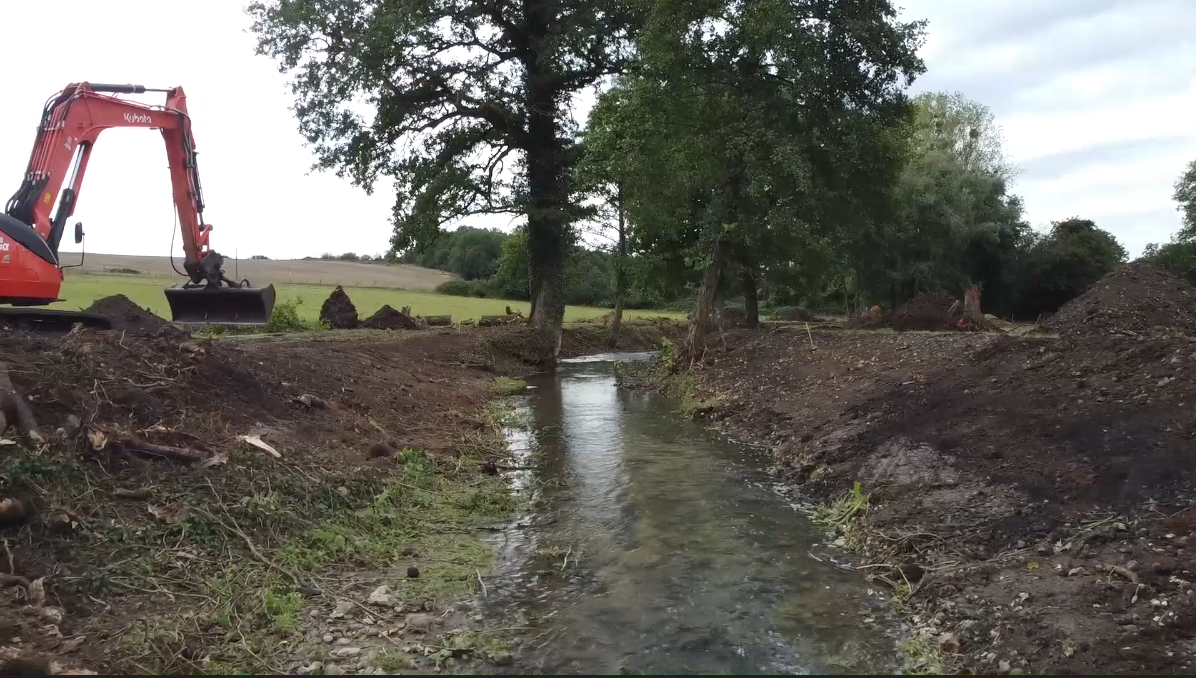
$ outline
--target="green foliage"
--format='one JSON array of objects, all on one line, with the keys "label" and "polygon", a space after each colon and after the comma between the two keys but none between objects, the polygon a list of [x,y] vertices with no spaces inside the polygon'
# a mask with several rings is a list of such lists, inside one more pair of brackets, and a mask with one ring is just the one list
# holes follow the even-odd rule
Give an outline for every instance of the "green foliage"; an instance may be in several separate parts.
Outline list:
[{"label": "green foliage", "polygon": [[677,371],[679,355],[675,344],[665,337],[661,342],[661,346],[659,354],[659,359],[663,368],[670,373]]},{"label": "green foliage", "polygon": [[1111,234],[1098,228],[1092,221],[1074,217],[1063,221],[1054,222],[1050,233],[1034,242],[1027,253],[1022,272],[1019,311],[1026,317],[1033,317],[1039,313],[1052,312],[1081,293],[1090,285],[1118,267],[1127,257],[1126,251]]},{"label": "green foliage", "polygon": [[[396,186],[392,253],[434,243],[444,224],[482,213],[526,214],[531,272],[547,295],[538,310],[553,325],[559,325],[564,309],[560,297],[560,271],[571,240],[570,225],[577,207],[569,181],[574,157],[566,107],[570,95],[625,67],[644,4],[630,0],[561,0],[529,4],[512,0],[457,0],[378,3],[365,0],[258,0],[249,5],[260,53],[277,58],[282,70],[291,74],[301,132],[314,149],[318,168],[331,169],[371,191],[380,178],[392,178]],[[522,174],[516,180],[506,171],[513,164]]]},{"label": "green foliage", "polygon": [[443,231],[424,249],[410,248],[398,258],[403,263],[447,271],[469,281],[488,279],[496,273],[503,246],[511,236],[497,229],[483,229],[464,226],[452,231]]},{"label": "green foliage", "polygon": [[1177,241],[1196,239],[1196,160],[1188,163],[1183,173],[1176,182],[1174,186],[1173,200],[1177,202],[1178,208],[1181,213],[1183,226],[1176,236]]},{"label": "green foliage", "polygon": [[492,281],[486,280],[451,280],[440,285],[435,289],[438,293],[455,296],[483,298],[505,298],[500,289],[496,288]]},{"label": "green foliage", "polygon": [[299,308],[303,303],[303,297],[294,298],[296,299],[276,302],[269,319],[265,327],[265,331],[274,333],[297,332],[310,329],[309,324],[300,318]]},{"label": "green foliage", "polygon": [[1151,244],[1147,245],[1143,254],[1142,259],[1155,266],[1187,280],[1191,284],[1196,285],[1196,239],[1181,241],[1177,240],[1163,245]]},{"label": "green foliage", "polygon": [[817,506],[814,517],[816,521],[840,533],[847,534],[853,525],[866,514],[869,503],[868,495],[863,492],[861,483],[856,481],[850,490],[828,504]]}]

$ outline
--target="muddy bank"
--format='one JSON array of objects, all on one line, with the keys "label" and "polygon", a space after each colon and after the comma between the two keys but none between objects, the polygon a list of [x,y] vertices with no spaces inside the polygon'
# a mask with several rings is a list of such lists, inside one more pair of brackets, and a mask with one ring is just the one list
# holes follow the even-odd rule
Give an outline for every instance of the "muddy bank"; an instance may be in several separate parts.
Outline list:
[{"label": "muddy bank", "polygon": [[0,348],[13,386],[27,399],[41,438],[5,433],[0,460],[0,581],[1,659],[32,656],[54,665],[106,672],[228,672],[371,673],[411,669],[490,670],[513,661],[492,621],[473,608],[471,600],[494,555],[478,538],[477,529],[506,518],[523,500],[491,471],[506,453],[493,405],[503,386],[497,375],[530,371],[537,351],[518,331],[324,332],[274,337],[197,340],[166,333],[132,331],[138,318],[128,317],[129,329],[39,336],[0,329]]},{"label": "muddy bank", "polygon": [[910,613],[911,639],[905,647],[913,664],[981,672],[1094,673],[1190,673],[1196,633],[1193,548],[1196,525],[1196,383],[1190,378],[1196,343],[1190,335],[1193,290],[1171,276],[1131,265],[1062,310],[1052,322],[1055,337],[1022,338],[1002,335],[814,331],[812,347],[804,330],[738,331],[713,349],[705,365],[686,378],[692,411],[739,436],[770,446],[778,455],[778,476],[800,496],[826,505],[821,517],[838,525],[838,543],[894,589],[894,599]]}]

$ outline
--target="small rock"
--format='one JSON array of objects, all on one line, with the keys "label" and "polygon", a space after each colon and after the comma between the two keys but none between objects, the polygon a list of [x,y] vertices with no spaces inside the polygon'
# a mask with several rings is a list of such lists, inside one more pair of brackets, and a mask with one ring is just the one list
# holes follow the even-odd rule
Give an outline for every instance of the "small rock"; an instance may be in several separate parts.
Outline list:
[{"label": "small rock", "polygon": [[407,567],[407,578],[419,578],[420,574],[418,567],[412,566]]},{"label": "small rock", "polygon": [[331,651],[331,656],[338,658],[342,658],[355,657],[361,653],[362,649],[358,647],[341,647]]},{"label": "small rock", "polygon": [[1011,667],[1010,663],[1006,660],[1000,660],[998,663],[997,673],[1003,675],[1009,674],[1011,671]]},{"label": "small rock", "polygon": [[337,639],[331,634],[325,634],[322,638],[323,642],[331,644]]},{"label": "small rock", "polygon": [[314,608],[308,612],[308,616],[311,618],[315,618],[319,616],[319,610]]},{"label": "small rock", "polygon": [[329,664],[323,668],[324,675],[345,675],[346,672],[344,668],[336,664]]},{"label": "small rock", "polygon": [[1067,577],[1078,576],[1085,574],[1086,572],[1085,568],[1081,567],[1075,567],[1070,569],[1067,573]]},{"label": "small rock", "polygon": [[337,603],[333,611],[329,616],[333,618],[343,618],[350,612],[353,610],[353,603],[349,601],[342,601]]},{"label": "small rock", "polygon": [[425,632],[429,630],[433,622],[433,618],[427,614],[409,614],[406,618],[406,628],[413,630]]},{"label": "small rock", "polygon": [[843,537],[839,537],[834,540],[833,545],[841,548],[847,545],[846,539]]},{"label": "small rock", "polygon": [[491,654],[491,660],[495,665],[502,666],[511,666],[514,662],[514,657],[510,652],[504,651],[499,651]]},{"label": "small rock", "polygon": [[1125,565],[1126,569],[1132,572],[1137,571],[1140,566],[1138,562],[1134,560],[1129,560]]},{"label": "small rock", "polygon": [[392,607],[396,605],[398,601],[392,593],[389,586],[383,585],[375,589],[370,595],[368,599],[368,604],[384,607]]},{"label": "small rock", "polygon": [[341,637],[335,641],[335,644],[339,646],[347,646],[351,642],[349,638],[345,637]]},{"label": "small rock", "polygon": [[298,675],[306,675],[319,674],[324,667],[323,663],[319,661],[314,661],[307,665],[299,667],[296,671]]}]

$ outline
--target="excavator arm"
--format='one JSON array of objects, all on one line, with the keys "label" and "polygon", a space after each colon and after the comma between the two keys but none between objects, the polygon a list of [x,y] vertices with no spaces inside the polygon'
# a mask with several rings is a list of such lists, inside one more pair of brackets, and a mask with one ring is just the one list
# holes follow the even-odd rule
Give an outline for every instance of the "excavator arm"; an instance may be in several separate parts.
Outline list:
[{"label": "excavator arm", "polygon": [[[165,143],[174,201],[182,236],[187,283],[165,291],[176,321],[190,323],[262,324],[267,320],[274,301],[274,288],[253,289],[246,281],[231,281],[223,273],[223,257],[209,248],[210,225],[203,220],[204,203],[193,134],[182,87],[158,90],[132,85],[74,83],[47,101],[22,185],[6,204],[6,216],[0,214],[0,237],[6,235],[22,249],[26,265],[5,271],[2,267],[16,262],[0,260],[0,302],[24,305],[47,304],[56,301],[62,277],[57,255],[66,224],[75,211],[92,151],[101,132],[113,127],[135,127],[159,130]],[[115,94],[138,94],[153,91],[167,94],[164,106],[153,106],[118,98]],[[49,266],[57,275],[49,275]]]}]

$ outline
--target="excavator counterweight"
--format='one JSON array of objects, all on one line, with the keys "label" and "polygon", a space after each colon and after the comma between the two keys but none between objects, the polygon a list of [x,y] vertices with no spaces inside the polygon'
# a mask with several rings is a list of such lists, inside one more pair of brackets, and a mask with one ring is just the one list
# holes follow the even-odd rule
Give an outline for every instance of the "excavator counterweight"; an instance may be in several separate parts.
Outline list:
[{"label": "excavator counterweight", "polygon": [[[23,182],[0,215],[0,303],[20,307],[44,306],[59,301],[63,275],[58,251],[68,220],[75,211],[91,152],[101,131],[118,126],[159,130],[165,142],[174,202],[182,237],[186,283],[165,290],[174,323],[193,324],[265,325],[275,305],[274,287],[255,288],[246,280],[235,282],[224,276],[223,257],[208,246],[212,226],[203,220],[204,203],[197,165],[197,154],[183,88],[153,89],[138,85],[86,83],[73,83],[47,101]],[[63,324],[66,312],[30,311],[6,309],[0,320],[41,315],[49,324]],[[139,94],[164,91],[167,100],[161,107],[120,99],[116,94]],[[75,242],[81,242],[83,235],[81,223],[75,226]],[[80,316],[80,322],[95,320]]]}]

